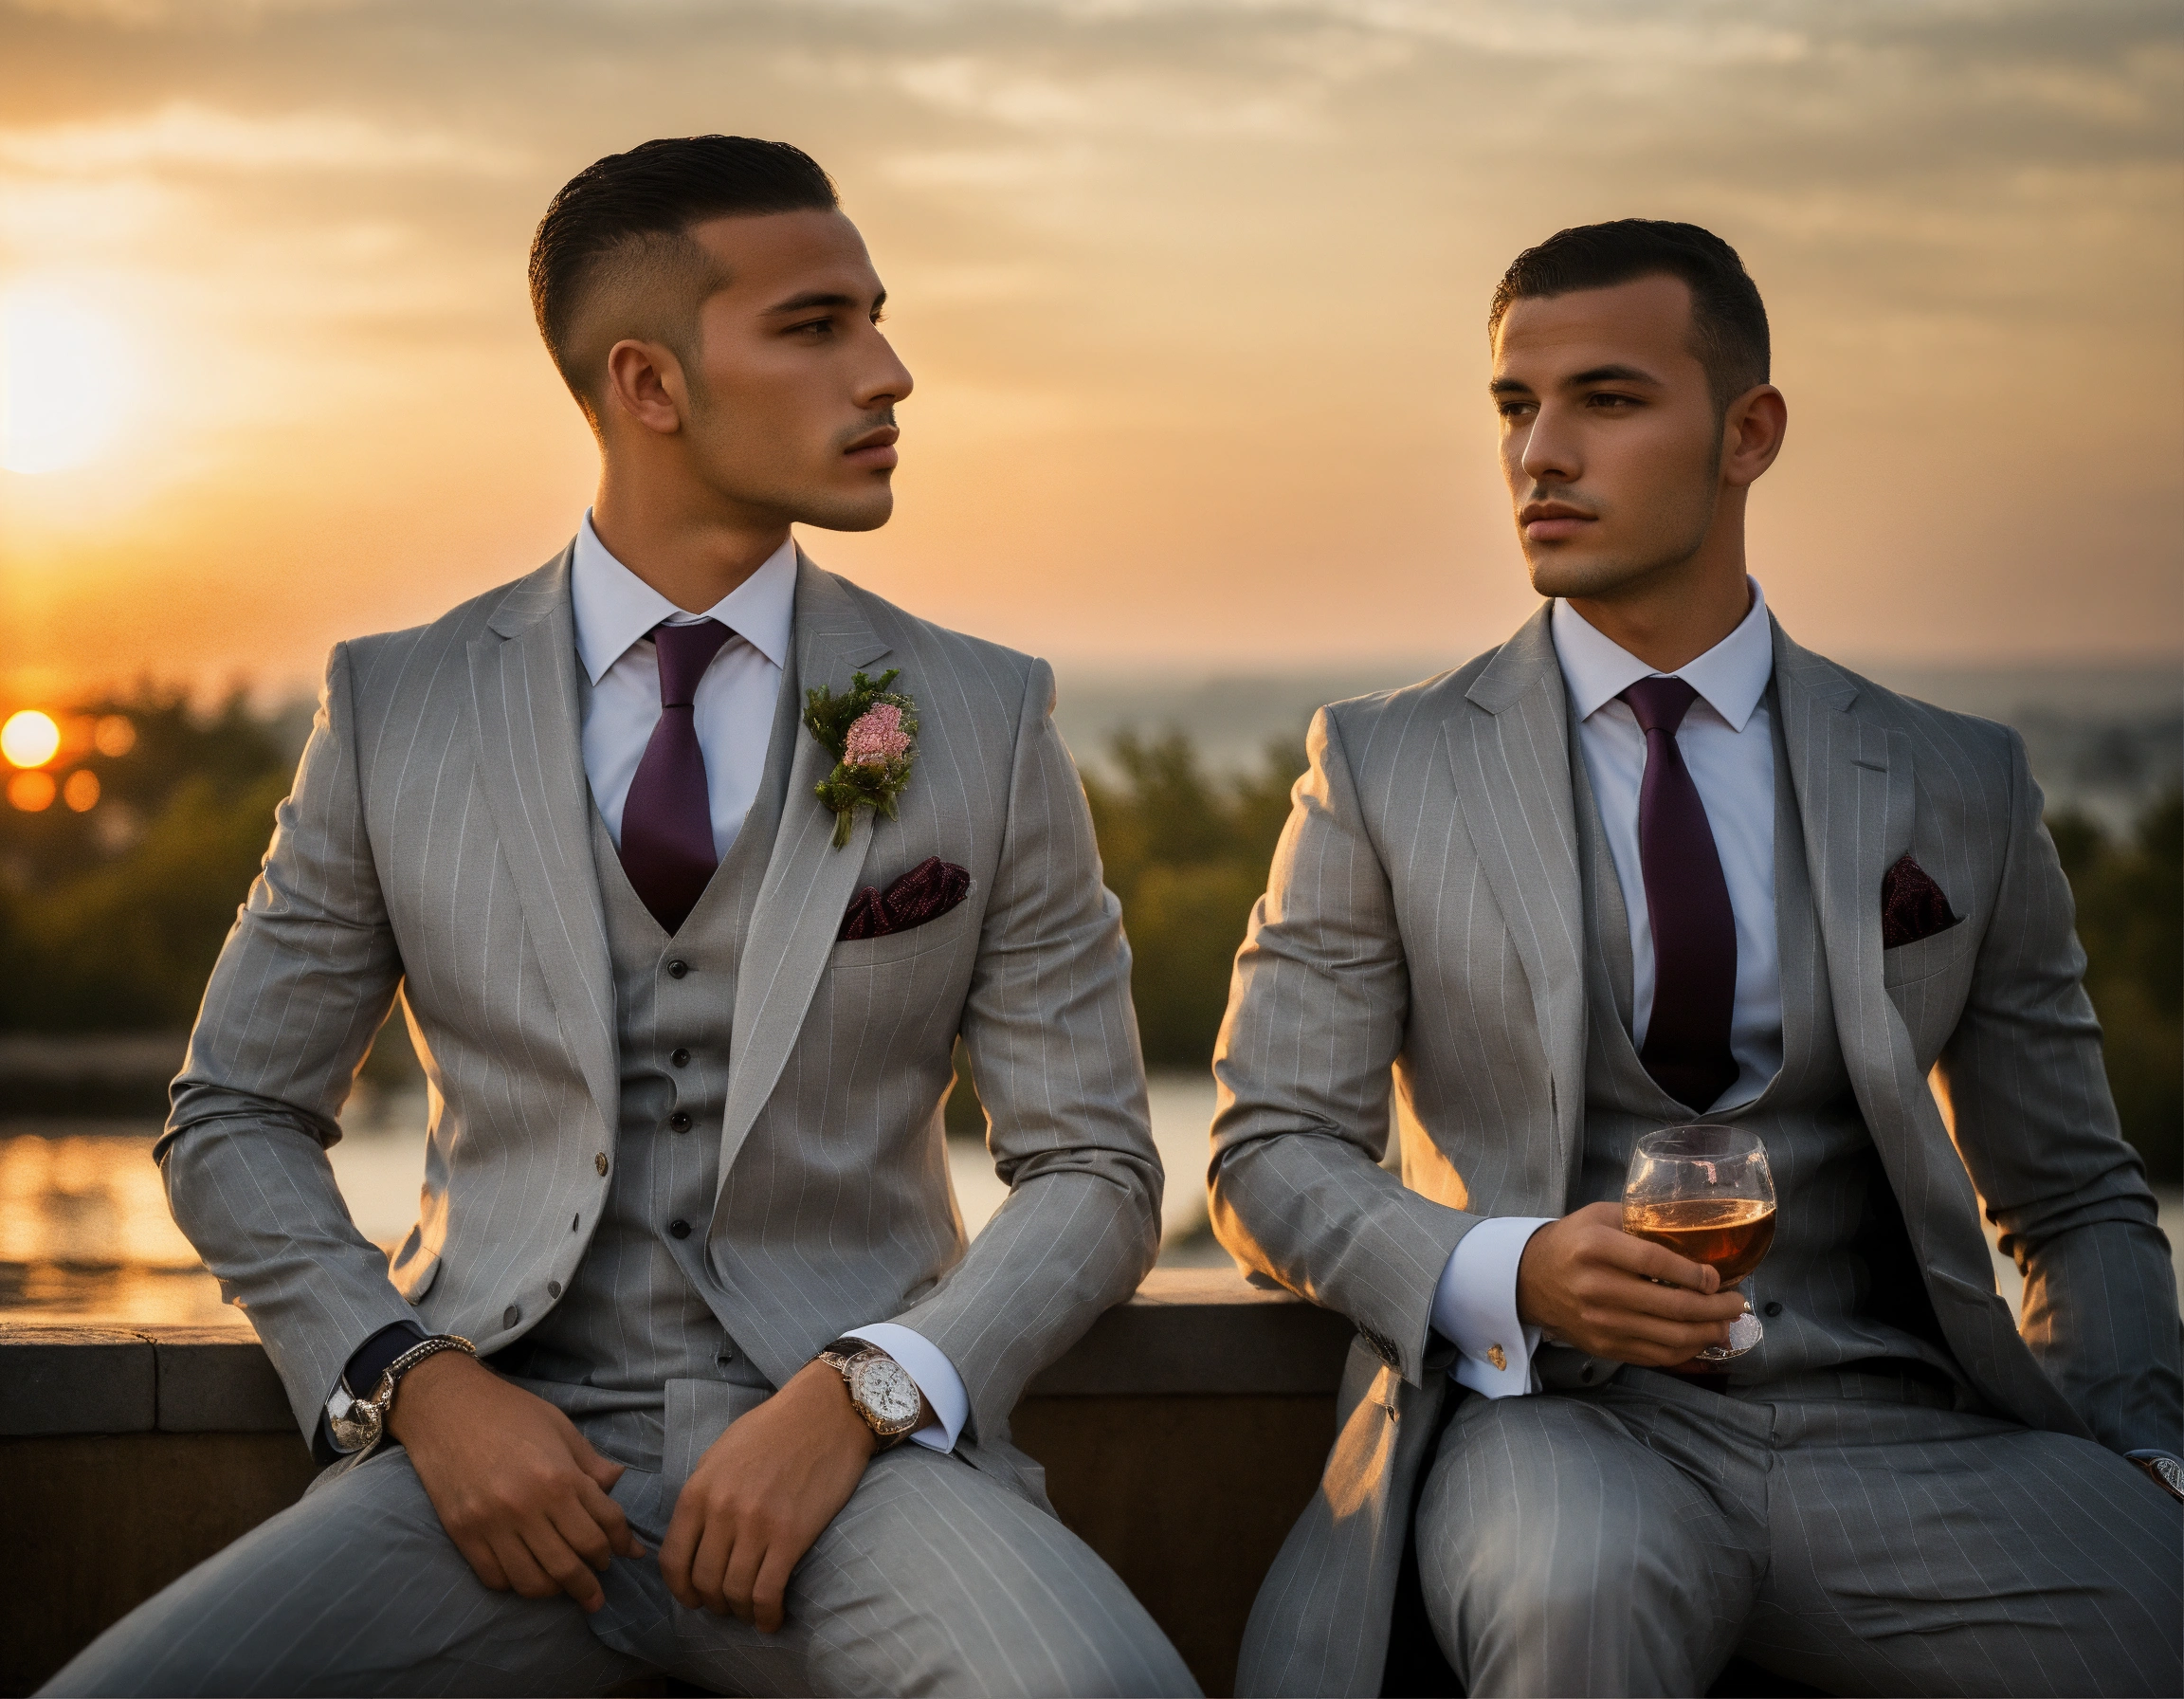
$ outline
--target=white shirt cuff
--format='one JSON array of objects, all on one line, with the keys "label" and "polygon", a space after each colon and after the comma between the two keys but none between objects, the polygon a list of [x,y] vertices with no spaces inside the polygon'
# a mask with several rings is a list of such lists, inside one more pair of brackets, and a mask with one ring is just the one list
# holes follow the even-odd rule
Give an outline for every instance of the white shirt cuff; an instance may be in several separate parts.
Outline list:
[{"label": "white shirt cuff", "polygon": [[898,1324],[878,1323],[849,1330],[844,1337],[862,1340],[882,1349],[908,1373],[936,1415],[937,1421],[911,1434],[910,1440],[940,1452],[952,1452],[969,1415],[968,1394],[949,1359],[919,1332]]},{"label": "white shirt cuff", "polygon": [[1520,1323],[1516,1307],[1517,1274],[1521,1253],[1531,1235],[1553,1218],[1490,1217],[1479,1223],[1461,1240],[1445,1268],[1435,1292],[1431,1315],[1433,1328],[1456,1345],[1461,1355],[1450,1372],[1460,1383],[1489,1398],[1521,1396],[1539,1389],[1531,1361],[1541,1329]]}]

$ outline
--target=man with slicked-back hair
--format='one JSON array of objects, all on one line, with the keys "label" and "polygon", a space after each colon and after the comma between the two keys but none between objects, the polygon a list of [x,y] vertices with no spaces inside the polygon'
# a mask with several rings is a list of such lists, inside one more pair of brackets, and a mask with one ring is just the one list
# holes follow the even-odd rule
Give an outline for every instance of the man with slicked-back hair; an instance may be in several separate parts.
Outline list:
[{"label": "man with slicked-back hair", "polygon": [[[2015,733],[1898,696],[1793,643],[1746,569],[1744,509],[1787,428],[1759,292],[1728,244],[1693,225],[1630,220],[1565,230],[1516,259],[1488,318],[1503,473],[1540,612],[1500,649],[1419,685],[1326,707],[1236,974],[1218,1054],[1211,1189],[1215,1231],[1245,1265],[1357,1324],[1322,1489],[1293,1530],[1250,1616],[1240,1693],[1689,1694],[1706,1692],[1734,1656],[1763,1691],[1852,1694],[2173,1694],[2178,1691],[2184,1430],[2175,1271],[2137,1156],[2118,1134],[2063,874]],[[1771,1251],[1743,1282],[1622,1230],[1625,1175],[1646,1133],[1695,1122],[1759,1141],[1777,1188]],[[1994,1288],[1981,1206],[2025,1274],[2022,1330]],[[1402,1173],[1382,1167],[1393,1091]]]},{"label": "man with slicked-back hair", "polygon": [[[530,258],[539,331],[600,445],[598,493],[569,545],[544,565],[420,629],[341,643],[265,864],[214,971],[157,1151],[174,1216],[262,1338],[325,1470],[304,1498],[131,1613],[57,1675],[53,1693],[597,1693],[667,1676],[718,1693],[1151,1694],[1196,1691],[1175,1651],[1114,1574],[1057,1520],[1008,1419],[1028,1379],[1139,1282],[1156,1254],[1160,1195],[1117,902],[1102,885],[1084,794],[1053,725],[1046,663],[930,624],[819,568],[792,539],[792,524],[859,532],[886,522],[907,373],[879,328],[884,290],[826,174],[785,143],[708,136],[651,142],[589,166],[549,206]],[[389,1260],[350,1223],[325,1157],[357,1066],[397,1000],[432,1088],[420,1219]],[[950,1189],[941,1121],[959,1038],[975,1075],[1007,1201],[968,1246]]]}]

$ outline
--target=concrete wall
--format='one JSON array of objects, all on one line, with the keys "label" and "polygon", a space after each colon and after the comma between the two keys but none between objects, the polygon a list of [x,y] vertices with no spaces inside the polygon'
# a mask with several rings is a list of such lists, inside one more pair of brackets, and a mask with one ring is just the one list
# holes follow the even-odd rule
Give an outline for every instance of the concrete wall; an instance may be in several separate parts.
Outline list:
[{"label": "concrete wall", "polygon": [[[1114,1566],[1171,1635],[1209,1693],[1228,1692],[1244,1620],[1261,1578],[1314,1485],[1333,1434],[1333,1396],[1351,1329],[1338,1318],[1282,1295],[1254,1290],[1229,1270],[1159,1271],[1036,1381],[1013,1417],[1019,1442],[1046,1467],[1050,1492],[1061,1516]],[[0,1325],[0,1694],[27,1693],[127,1609],[301,1494],[313,1469],[267,1361],[248,1333],[174,1328],[115,1330]]]}]

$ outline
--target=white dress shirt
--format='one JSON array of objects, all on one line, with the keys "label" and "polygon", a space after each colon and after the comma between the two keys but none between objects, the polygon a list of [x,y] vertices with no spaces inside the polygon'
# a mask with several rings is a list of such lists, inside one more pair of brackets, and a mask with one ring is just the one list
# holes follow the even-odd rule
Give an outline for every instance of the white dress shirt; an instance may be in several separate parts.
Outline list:
[{"label": "white dress shirt", "polygon": [[[1719,644],[1670,676],[1660,673],[1592,627],[1563,600],[1551,612],[1552,636],[1578,727],[1578,740],[1628,913],[1633,962],[1631,1041],[1642,1050],[1649,1024],[1655,987],[1655,965],[1639,839],[1639,798],[1646,759],[1646,738],[1621,692],[1643,678],[1680,677],[1699,693],[1677,730],[1677,743],[1708,816],[1728,891],[1736,930],[1738,962],[1730,1042],[1739,1074],[1713,1108],[1734,1107],[1758,1096],[1782,1061],[1781,999],[1774,905],[1774,755],[1770,717],[1762,700],[1772,675],[1774,643],[1762,590],[1750,579],[1752,604],[1743,621]],[[1530,1361],[1540,1335],[1516,1315],[1516,1274],[1523,1246],[1546,1218],[1498,1217],[1474,1227],[1448,1260],[1436,1291],[1432,1325],[1459,1348],[1455,1379],[1490,1398],[1538,1390]]]},{"label": "white dress shirt", "polygon": [[[576,649],[592,685],[580,731],[583,763],[595,804],[618,850],[627,795],[662,710],[653,627],[716,619],[733,632],[709,663],[693,697],[693,720],[705,768],[716,854],[726,857],[760,784],[792,639],[796,575],[794,541],[786,541],[751,576],[701,615],[681,610],[627,568],[601,543],[588,511],[573,550],[572,587]],[[881,1322],[849,1332],[887,1352],[913,1378],[937,1419],[910,1436],[937,1451],[952,1451],[969,1413],[968,1395],[947,1356],[913,1329]]]}]

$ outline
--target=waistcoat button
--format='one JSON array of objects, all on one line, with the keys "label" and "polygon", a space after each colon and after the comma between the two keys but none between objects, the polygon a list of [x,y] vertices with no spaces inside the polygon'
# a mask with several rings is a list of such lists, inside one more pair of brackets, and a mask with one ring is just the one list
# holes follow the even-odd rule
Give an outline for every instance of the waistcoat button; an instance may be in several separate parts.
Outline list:
[{"label": "waistcoat button", "polygon": [[691,1059],[691,1053],[686,1048],[678,1048],[671,1054],[670,1060],[673,1066],[677,1068],[686,1067]]},{"label": "waistcoat button", "polygon": [[1763,1306],[1763,1313],[1770,1318],[1780,1316],[1783,1312],[1783,1306],[1779,1302],[1772,1301]]},{"label": "waistcoat button", "polygon": [[691,1233],[691,1226],[686,1220],[675,1219],[669,1225],[669,1231],[673,1236],[679,1239],[686,1238]]},{"label": "waistcoat button", "polygon": [[522,1313],[519,1307],[515,1306],[510,1306],[505,1309],[502,1320],[503,1327],[514,1327],[520,1322]]},{"label": "waistcoat button", "polygon": [[550,1298],[557,1299],[561,1294],[563,1289],[559,1281],[550,1281],[547,1288]]},{"label": "waistcoat button", "polygon": [[675,1111],[668,1119],[668,1125],[673,1132],[682,1133],[688,1131],[692,1124],[692,1119],[686,1112]]},{"label": "waistcoat button", "polygon": [[668,960],[666,969],[670,977],[679,979],[686,976],[689,970],[687,962],[680,959]]},{"label": "waistcoat button", "polygon": [[595,1154],[594,1164],[595,1170],[600,1177],[604,1178],[609,1173],[609,1160],[605,1152]]}]

